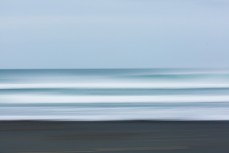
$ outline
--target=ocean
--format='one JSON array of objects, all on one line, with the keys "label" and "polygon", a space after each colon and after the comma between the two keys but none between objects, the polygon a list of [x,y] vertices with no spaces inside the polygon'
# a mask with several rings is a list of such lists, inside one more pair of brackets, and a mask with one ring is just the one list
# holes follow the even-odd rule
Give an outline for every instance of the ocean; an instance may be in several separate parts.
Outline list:
[{"label": "ocean", "polygon": [[0,120],[44,120],[89,121],[135,120],[176,120],[180,121],[193,120],[229,120],[229,70],[225,69],[171,69],[166,69],[43,69],[36,69],[0,70]]}]

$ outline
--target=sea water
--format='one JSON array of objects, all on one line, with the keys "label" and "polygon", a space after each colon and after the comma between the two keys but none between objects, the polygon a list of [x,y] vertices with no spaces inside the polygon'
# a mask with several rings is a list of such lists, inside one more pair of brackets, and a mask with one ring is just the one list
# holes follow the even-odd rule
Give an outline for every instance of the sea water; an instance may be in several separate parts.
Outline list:
[{"label": "sea water", "polygon": [[229,120],[229,70],[221,69],[126,69],[57,69],[31,70],[0,70],[0,120],[69,120],[78,121],[139,120]]}]

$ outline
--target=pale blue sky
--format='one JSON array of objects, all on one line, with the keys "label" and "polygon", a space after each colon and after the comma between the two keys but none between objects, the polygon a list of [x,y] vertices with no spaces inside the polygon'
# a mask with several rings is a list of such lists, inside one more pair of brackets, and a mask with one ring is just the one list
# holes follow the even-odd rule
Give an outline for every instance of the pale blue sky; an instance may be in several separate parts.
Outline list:
[{"label": "pale blue sky", "polygon": [[174,67],[229,67],[229,0],[0,0],[0,68],[137,68]]}]

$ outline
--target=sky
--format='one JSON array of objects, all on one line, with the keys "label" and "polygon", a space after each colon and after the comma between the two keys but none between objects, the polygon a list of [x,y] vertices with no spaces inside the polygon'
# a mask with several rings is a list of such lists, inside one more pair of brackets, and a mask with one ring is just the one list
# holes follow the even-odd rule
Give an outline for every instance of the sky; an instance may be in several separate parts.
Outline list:
[{"label": "sky", "polygon": [[229,67],[229,0],[0,0],[0,69],[17,68],[27,68],[31,69],[36,68],[166,68],[170,67],[221,68]]}]

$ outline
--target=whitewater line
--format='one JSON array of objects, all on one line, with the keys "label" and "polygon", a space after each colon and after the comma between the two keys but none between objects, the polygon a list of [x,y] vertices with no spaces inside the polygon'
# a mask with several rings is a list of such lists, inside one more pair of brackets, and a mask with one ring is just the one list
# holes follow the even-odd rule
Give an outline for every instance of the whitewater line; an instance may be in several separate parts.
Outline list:
[{"label": "whitewater line", "polygon": [[0,103],[53,103],[137,103],[141,102],[154,103],[160,102],[158,103],[173,103],[194,102],[229,102],[229,95],[171,95],[141,96],[122,96],[124,95],[116,96],[85,96],[81,96],[75,95],[77,96],[57,95],[53,95],[33,94],[5,94],[0,96]]},{"label": "whitewater line", "polygon": [[209,88],[229,88],[229,83],[215,83],[187,82],[176,82],[172,83],[168,82],[167,83],[161,82],[93,82],[89,83],[85,82],[86,83],[18,83],[12,84],[14,83],[7,83],[9,84],[4,83],[0,84],[0,90],[3,89],[36,89],[43,88],[48,89],[69,88],[93,89],[143,89],[193,89],[200,88],[198,89]]}]

